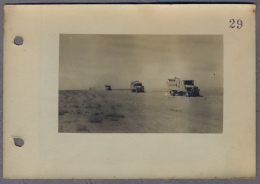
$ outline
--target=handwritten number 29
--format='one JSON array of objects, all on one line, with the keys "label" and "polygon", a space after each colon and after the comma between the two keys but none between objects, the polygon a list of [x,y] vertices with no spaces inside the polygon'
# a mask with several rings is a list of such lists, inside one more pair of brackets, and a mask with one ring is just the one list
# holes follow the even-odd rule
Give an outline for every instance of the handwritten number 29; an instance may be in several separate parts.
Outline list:
[{"label": "handwritten number 29", "polygon": [[230,24],[229,28],[233,28],[232,29],[234,28],[241,29],[243,25],[243,21],[240,19],[239,19],[236,21],[235,19],[231,19],[229,20]]}]

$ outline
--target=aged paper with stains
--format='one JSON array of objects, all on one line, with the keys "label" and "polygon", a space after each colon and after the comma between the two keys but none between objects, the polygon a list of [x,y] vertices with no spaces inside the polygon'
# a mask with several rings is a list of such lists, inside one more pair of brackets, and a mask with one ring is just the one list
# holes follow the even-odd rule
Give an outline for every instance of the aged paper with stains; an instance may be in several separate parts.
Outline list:
[{"label": "aged paper with stains", "polygon": [[255,5],[226,4],[202,5],[191,4],[189,5],[5,5],[4,10],[4,113],[3,142],[4,146],[3,171],[4,178],[86,179],[158,178],[162,179],[181,178],[254,178],[256,171],[256,121],[255,104],[256,100],[255,69],[256,58],[255,29]]}]

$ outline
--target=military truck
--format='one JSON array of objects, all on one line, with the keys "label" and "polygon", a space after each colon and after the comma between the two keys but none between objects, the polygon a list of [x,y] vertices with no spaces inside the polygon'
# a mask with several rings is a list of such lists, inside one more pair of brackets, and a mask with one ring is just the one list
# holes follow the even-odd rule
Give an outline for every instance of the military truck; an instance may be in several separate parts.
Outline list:
[{"label": "military truck", "polygon": [[108,90],[112,90],[111,85],[105,85],[105,89]]},{"label": "military truck", "polygon": [[132,83],[131,81],[130,88],[132,92],[138,92],[136,93],[140,92],[144,92],[144,87],[141,82],[137,81],[133,81]]},{"label": "military truck", "polygon": [[187,79],[181,78],[180,78],[174,77],[176,78],[168,79],[167,83],[167,87],[169,91],[172,96],[184,96],[189,97],[194,96],[192,97],[199,96],[200,96],[200,92],[199,94],[200,89],[196,86],[194,84],[194,80]]}]

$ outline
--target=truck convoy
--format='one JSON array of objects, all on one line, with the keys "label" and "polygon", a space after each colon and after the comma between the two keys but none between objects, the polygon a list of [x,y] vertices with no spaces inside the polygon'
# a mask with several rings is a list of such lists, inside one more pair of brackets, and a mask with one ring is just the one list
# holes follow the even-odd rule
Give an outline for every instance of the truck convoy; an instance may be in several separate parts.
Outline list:
[{"label": "truck convoy", "polygon": [[194,96],[192,97],[200,96],[199,91],[201,90],[196,86],[194,84],[194,80],[180,78],[174,77],[176,78],[168,79],[167,83],[167,87],[170,92],[171,95],[174,96],[184,96],[189,97]]},{"label": "truck convoy", "polygon": [[140,92],[144,92],[144,87],[141,82],[137,81],[133,81],[132,83],[131,81],[130,88],[132,92],[138,92],[136,93]]}]

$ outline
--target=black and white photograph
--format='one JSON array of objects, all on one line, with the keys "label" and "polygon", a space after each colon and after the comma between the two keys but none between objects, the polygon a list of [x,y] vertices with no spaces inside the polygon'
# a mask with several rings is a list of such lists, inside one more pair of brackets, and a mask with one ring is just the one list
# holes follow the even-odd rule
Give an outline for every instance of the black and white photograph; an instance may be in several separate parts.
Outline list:
[{"label": "black and white photograph", "polygon": [[223,133],[223,35],[155,35],[101,34],[60,34],[59,39],[59,101],[58,110],[59,116],[58,129],[59,133]]}]

